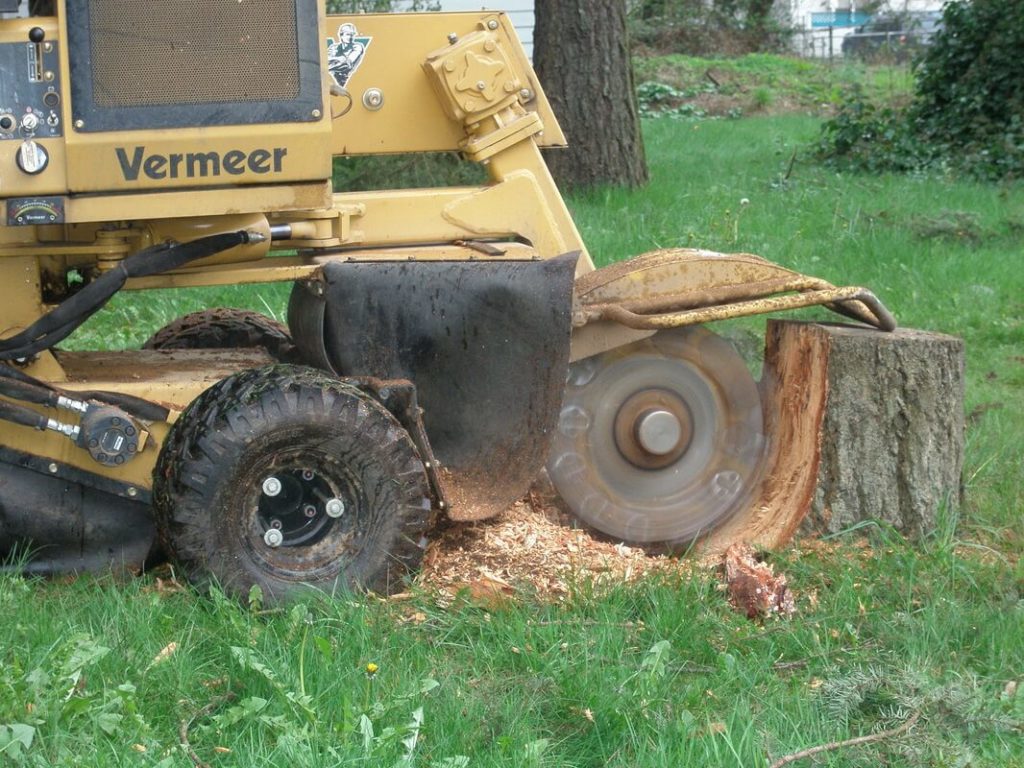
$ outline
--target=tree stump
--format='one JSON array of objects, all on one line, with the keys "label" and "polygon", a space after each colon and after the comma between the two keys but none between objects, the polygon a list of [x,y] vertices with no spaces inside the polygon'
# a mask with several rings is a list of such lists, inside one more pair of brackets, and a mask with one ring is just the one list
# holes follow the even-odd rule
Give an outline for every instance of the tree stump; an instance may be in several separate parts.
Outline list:
[{"label": "tree stump", "polygon": [[863,327],[773,320],[768,323],[762,391],[769,451],[762,485],[754,508],[730,521],[706,540],[706,548],[721,551],[733,541],[745,540],[767,548],[783,544],[799,529],[819,534],[839,532],[866,520],[886,521],[908,536],[918,537],[934,530],[939,511],[960,505],[964,441],[964,345],[960,338],[908,329],[886,333]]},{"label": "tree stump", "polygon": [[908,329],[889,334],[842,326],[812,326],[828,347],[829,399],[822,430],[822,454],[815,497],[805,527],[818,533],[837,532],[866,519],[885,521],[907,535],[920,536],[935,530],[936,518],[944,506],[951,512],[961,503],[965,428],[964,411],[964,344],[960,338]]}]

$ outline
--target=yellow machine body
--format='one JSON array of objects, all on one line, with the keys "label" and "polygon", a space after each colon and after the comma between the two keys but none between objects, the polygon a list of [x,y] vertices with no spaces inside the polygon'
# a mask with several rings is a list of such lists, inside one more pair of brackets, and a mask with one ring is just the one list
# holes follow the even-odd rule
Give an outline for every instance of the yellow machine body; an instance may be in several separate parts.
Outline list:
[{"label": "yellow machine body", "polygon": [[[414,282],[418,264],[469,265],[495,258],[514,266],[576,253],[577,288],[572,300],[573,360],[583,360],[671,327],[810,304],[829,304],[883,328],[893,324],[882,306],[863,289],[837,289],[750,257],[730,259],[694,251],[659,253],[597,273],[539,150],[566,144],[555,116],[507,16],[494,12],[328,16],[321,0],[192,4],[209,18],[183,18],[177,2],[123,4],[112,0],[57,0],[56,16],[0,19],[0,144],[0,341],[26,330],[75,292],[71,274],[90,282],[119,269],[132,254],[227,233],[245,232],[244,242],[172,269],[126,279],[127,290],[291,281],[315,287],[345,264],[402,268]],[[146,497],[163,441],[182,412],[202,392],[231,373],[270,361],[259,352],[220,351],[67,353],[48,348],[9,362],[23,374],[65,391],[110,391],[154,402],[167,409],[167,418],[147,421],[137,455],[117,466],[100,466],[89,451],[62,435],[0,420],[0,444],[37,472],[103,485],[120,498]],[[346,192],[332,189],[332,161],[338,156],[454,151],[486,168],[488,182],[474,187]]]}]

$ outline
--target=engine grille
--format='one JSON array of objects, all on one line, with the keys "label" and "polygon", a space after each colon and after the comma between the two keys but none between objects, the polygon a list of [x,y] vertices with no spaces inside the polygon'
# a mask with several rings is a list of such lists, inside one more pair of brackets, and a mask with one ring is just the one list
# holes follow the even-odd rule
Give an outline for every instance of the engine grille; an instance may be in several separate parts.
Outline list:
[{"label": "engine grille", "polygon": [[66,0],[75,128],[79,131],[117,130],[316,120],[322,105],[320,66],[323,44],[318,35],[316,0]]},{"label": "engine grille", "polygon": [[290,100],[299,94],[298,48],[294,0],[92,0],[89,11],[92,74],[96,105],[107,107],[241,101]]}]

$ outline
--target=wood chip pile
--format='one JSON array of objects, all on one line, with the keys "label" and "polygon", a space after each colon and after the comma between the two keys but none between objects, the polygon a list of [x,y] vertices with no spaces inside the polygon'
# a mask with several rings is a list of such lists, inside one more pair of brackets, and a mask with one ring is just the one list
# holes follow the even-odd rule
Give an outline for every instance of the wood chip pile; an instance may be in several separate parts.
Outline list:
[{"label": "wood chip pile", "polygon": [[695,566],[695,562],[664,556],[649,556],[643,550],[603,540],[584,530],[576,528],[550,486],[540,482],[527,497],[496,518],[477,522],[441,524],[427,551],[418,581],[424,587],[451,593],[468,590],[472,598],[485,601],[493,597],[509,596],[519,588],[534,590],[541,595],[556,598],[569,594],[573,584],[584,581],[607,585],[631,581],[653,572],[689,573]]}]

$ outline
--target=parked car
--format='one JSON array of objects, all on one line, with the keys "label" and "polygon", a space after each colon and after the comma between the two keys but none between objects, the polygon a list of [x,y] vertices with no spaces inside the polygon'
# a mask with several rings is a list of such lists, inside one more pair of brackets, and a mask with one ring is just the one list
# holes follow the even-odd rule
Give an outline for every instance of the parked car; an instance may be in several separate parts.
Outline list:
[{"label": "parked car", "polygon": [[857,28],[843,39],[842,48],[843,56],[856,57],[869,60],[879,58],[893,58],[899,61],[905,60],[922,48],[932,43],[935,34],[941,29],[942,17],[941,11],[929,11],[927,12],[877,15]]}]

